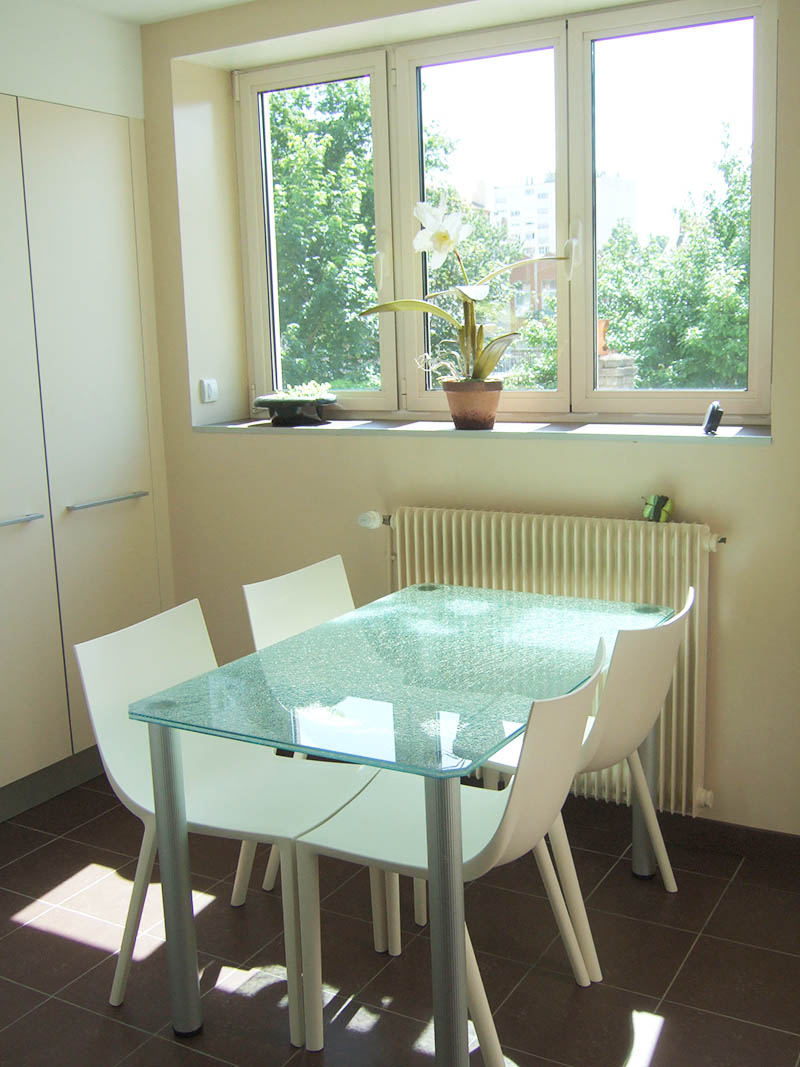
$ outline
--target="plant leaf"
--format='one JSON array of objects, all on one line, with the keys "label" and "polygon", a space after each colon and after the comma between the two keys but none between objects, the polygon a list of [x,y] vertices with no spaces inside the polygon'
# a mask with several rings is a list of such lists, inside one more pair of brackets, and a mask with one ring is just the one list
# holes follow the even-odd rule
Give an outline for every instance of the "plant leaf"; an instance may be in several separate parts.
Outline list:
[{"label": "plant leaf", "polygon": [[427,301],[414,299],[401,299],[373,306],[360,312],[361,316],[387,311],[417,311],[432,314],[444,319],[457,329],[460,325],[459,321],[448,312]]},{"label": "plant leaf", "polygon": [[494,338],[486,344],[475,361],[471,378],[484,380],[489,376],[511,343],[521,335],[515,332]]}]

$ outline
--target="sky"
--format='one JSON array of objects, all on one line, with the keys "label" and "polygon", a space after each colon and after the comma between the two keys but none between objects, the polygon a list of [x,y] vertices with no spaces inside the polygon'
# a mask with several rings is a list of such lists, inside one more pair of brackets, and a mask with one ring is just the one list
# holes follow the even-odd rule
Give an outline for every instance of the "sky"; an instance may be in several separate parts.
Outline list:
[{"label": "sky", "polygon": [[[720,157],[724,125],[729,125],[732,147],[740,154],[749,153],[752,138],[753,20],[743,20],[601,40],[594,45],[596,170],[637,182],[636,225],[642,239],[650,233],[676,234],[676,209],[685,204],[692,193],[698,201],[706,189],[720,184],[716,163]],[[554,99],[554,66],[552,49],[430,67],[423,71],[423,120],[436,118],[441,129],[459,143],[451,161],[454,183],[468,196],[481,179],[489,185],[522,183],[527,175],[538,180],[555,168]]]}]

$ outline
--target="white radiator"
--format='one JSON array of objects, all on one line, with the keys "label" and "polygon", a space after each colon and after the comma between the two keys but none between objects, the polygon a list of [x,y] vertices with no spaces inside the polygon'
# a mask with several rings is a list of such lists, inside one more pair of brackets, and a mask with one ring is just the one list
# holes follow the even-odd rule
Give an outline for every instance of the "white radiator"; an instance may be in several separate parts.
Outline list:
[{"label": "white radiator", "polygon": [[[720,540],[706,525],[431,508],[399,507],[393,517],[398,587],[427,582],[661,604],[681,608],[691,584],[698,594],[675,671],[671,690],[659,721],[660,761],[657,807],[667,811],[692,815],[705,804],[704,773],[705,743],[708,558]],[[625,764],[577,777],[574,788],[576,794],[630,804],[630,782]]]}]

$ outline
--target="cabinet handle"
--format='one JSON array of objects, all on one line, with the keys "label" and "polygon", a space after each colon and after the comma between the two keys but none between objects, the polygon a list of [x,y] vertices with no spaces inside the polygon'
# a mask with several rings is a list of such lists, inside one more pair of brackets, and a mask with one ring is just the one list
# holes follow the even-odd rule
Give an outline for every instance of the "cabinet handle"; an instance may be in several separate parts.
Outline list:
[{"label": "cabinet handle", "polygon": [[30,513],[14,518],[0,521],[0,527],[9,526],[31,522],[45,517],[43,513]]},{"label": "cabinet handle", "polygon": [[149,491],[135,491],[129,493],[79,504],[67,505],[66,511],[75,511],[98,507],[123,501],[141,498],[149,496]]}]

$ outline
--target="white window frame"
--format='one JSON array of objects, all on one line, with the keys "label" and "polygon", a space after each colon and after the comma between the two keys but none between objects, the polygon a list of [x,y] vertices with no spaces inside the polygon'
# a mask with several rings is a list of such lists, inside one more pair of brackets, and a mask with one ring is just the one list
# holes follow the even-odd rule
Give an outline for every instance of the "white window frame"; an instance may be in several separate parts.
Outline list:
[{"label": "white window frame", "polygon": [[[571,346],[573,372],[572,411],[580,412],[702,415],[711,400],[719,400],[726,413],[740,416],[769,414],[771,377],[774,190],[777,15],[773,0],[739,4],[724,0],[675,0],[671,2],[570,18],[569,64],[570,134],[570,224],[582,233],[585,244],[581,265],[573,272]],[[599,390],[595,388],[595,360],[594,251],[592,244],[592,106],[591,51],[594,40],[750,17],[754,19],[754,98],[751,185],[751,238],[748,381],[747,390]]]},{"label": "white window frame", "polygon": [[[273,335],[273,308],[277,308],[277,279],[274,275],[275,251],[272,241],[273,228],[264,214],[271,209],[263,188],[258,96],[262,92],[366,76],[370,78],[376,242],[375,273],[379,303],[394,298],[387,100],[386,51],[379,50],[276,66],[237,75],[236,137],[240,163],[241,237],[245,279],[246,334],[252,398],[274,391],[272,339]],[[337,403],[346,410],[395,411],[397,404],[397,357],[393,325],[382,316],[379,326],[381,390],[337,391]]]},{"label": "white window frame", "polygon": [[[376,224],[376,275],[380,301],[422,295],[422,265],[412,246],[417,227],[412,208],[421,197],[419,109],[417,91],[417,67],[550,47],[554,49],[556,118],[556,248],[572,260],[558,265],[558,390],[539,391],[504,391],[501,418],[523,419],[596,413],[605,420],[616,415],[622,421],[657,421],[660,415],[672,420],[703,415],[711,399],[720,400],[727,414],[757,419],[770,415],[777,38],[777,0],[666,0],[656,3],[558,19],[414,42],[397,47],[283,64],[237,75],[236,131],[239,166],[248,356],[252,395],[272,391],[270,274],[260,152],[258,97],[259,92],[366,75],[371,78]],[[751,249],[748,390],[597,390],[594,385],[596,331],[592,237],[592,115],[591,50],[593,40],[750,17],[754,18],[754,130],[751,179]],[[424,350],[424,324],[419,314],[380,314],[381,391],[337,393],[342,409],[363,414],[394,412],[404,417],[448,410],[441,390],[428,390],[417,359]]]},{"label": "white window frame", "polygon": [[[422,297],[421,257],[413,252],[413,239],[418,227],[413,216],[413,206],[421,198],[419,156],[420,149],[419,110],[417,99],[417,69],[421,66],[550,48],[554,49],[557,225],[556,248],[560,249],[566,240],[568,200],[567,166],[566,23],[562,19],[496,30],[475,32],[411,44],[395,49],[392,64],[397,84],[391,107],[396,186],[395,243],[397,249],[397,289],[405,296]],[[502,410],[519,416],[536,412],[560,413],[569,409],[569,289],[565,264],[558,266],[558,389],[545,391],[503,391]],[[447,403],[442,391],[425,389],[425,374],[416,363],[425,346],[423,318],[418,315],[396,315],[401,374],[401,407],[420,412],[447,411]]]}]

